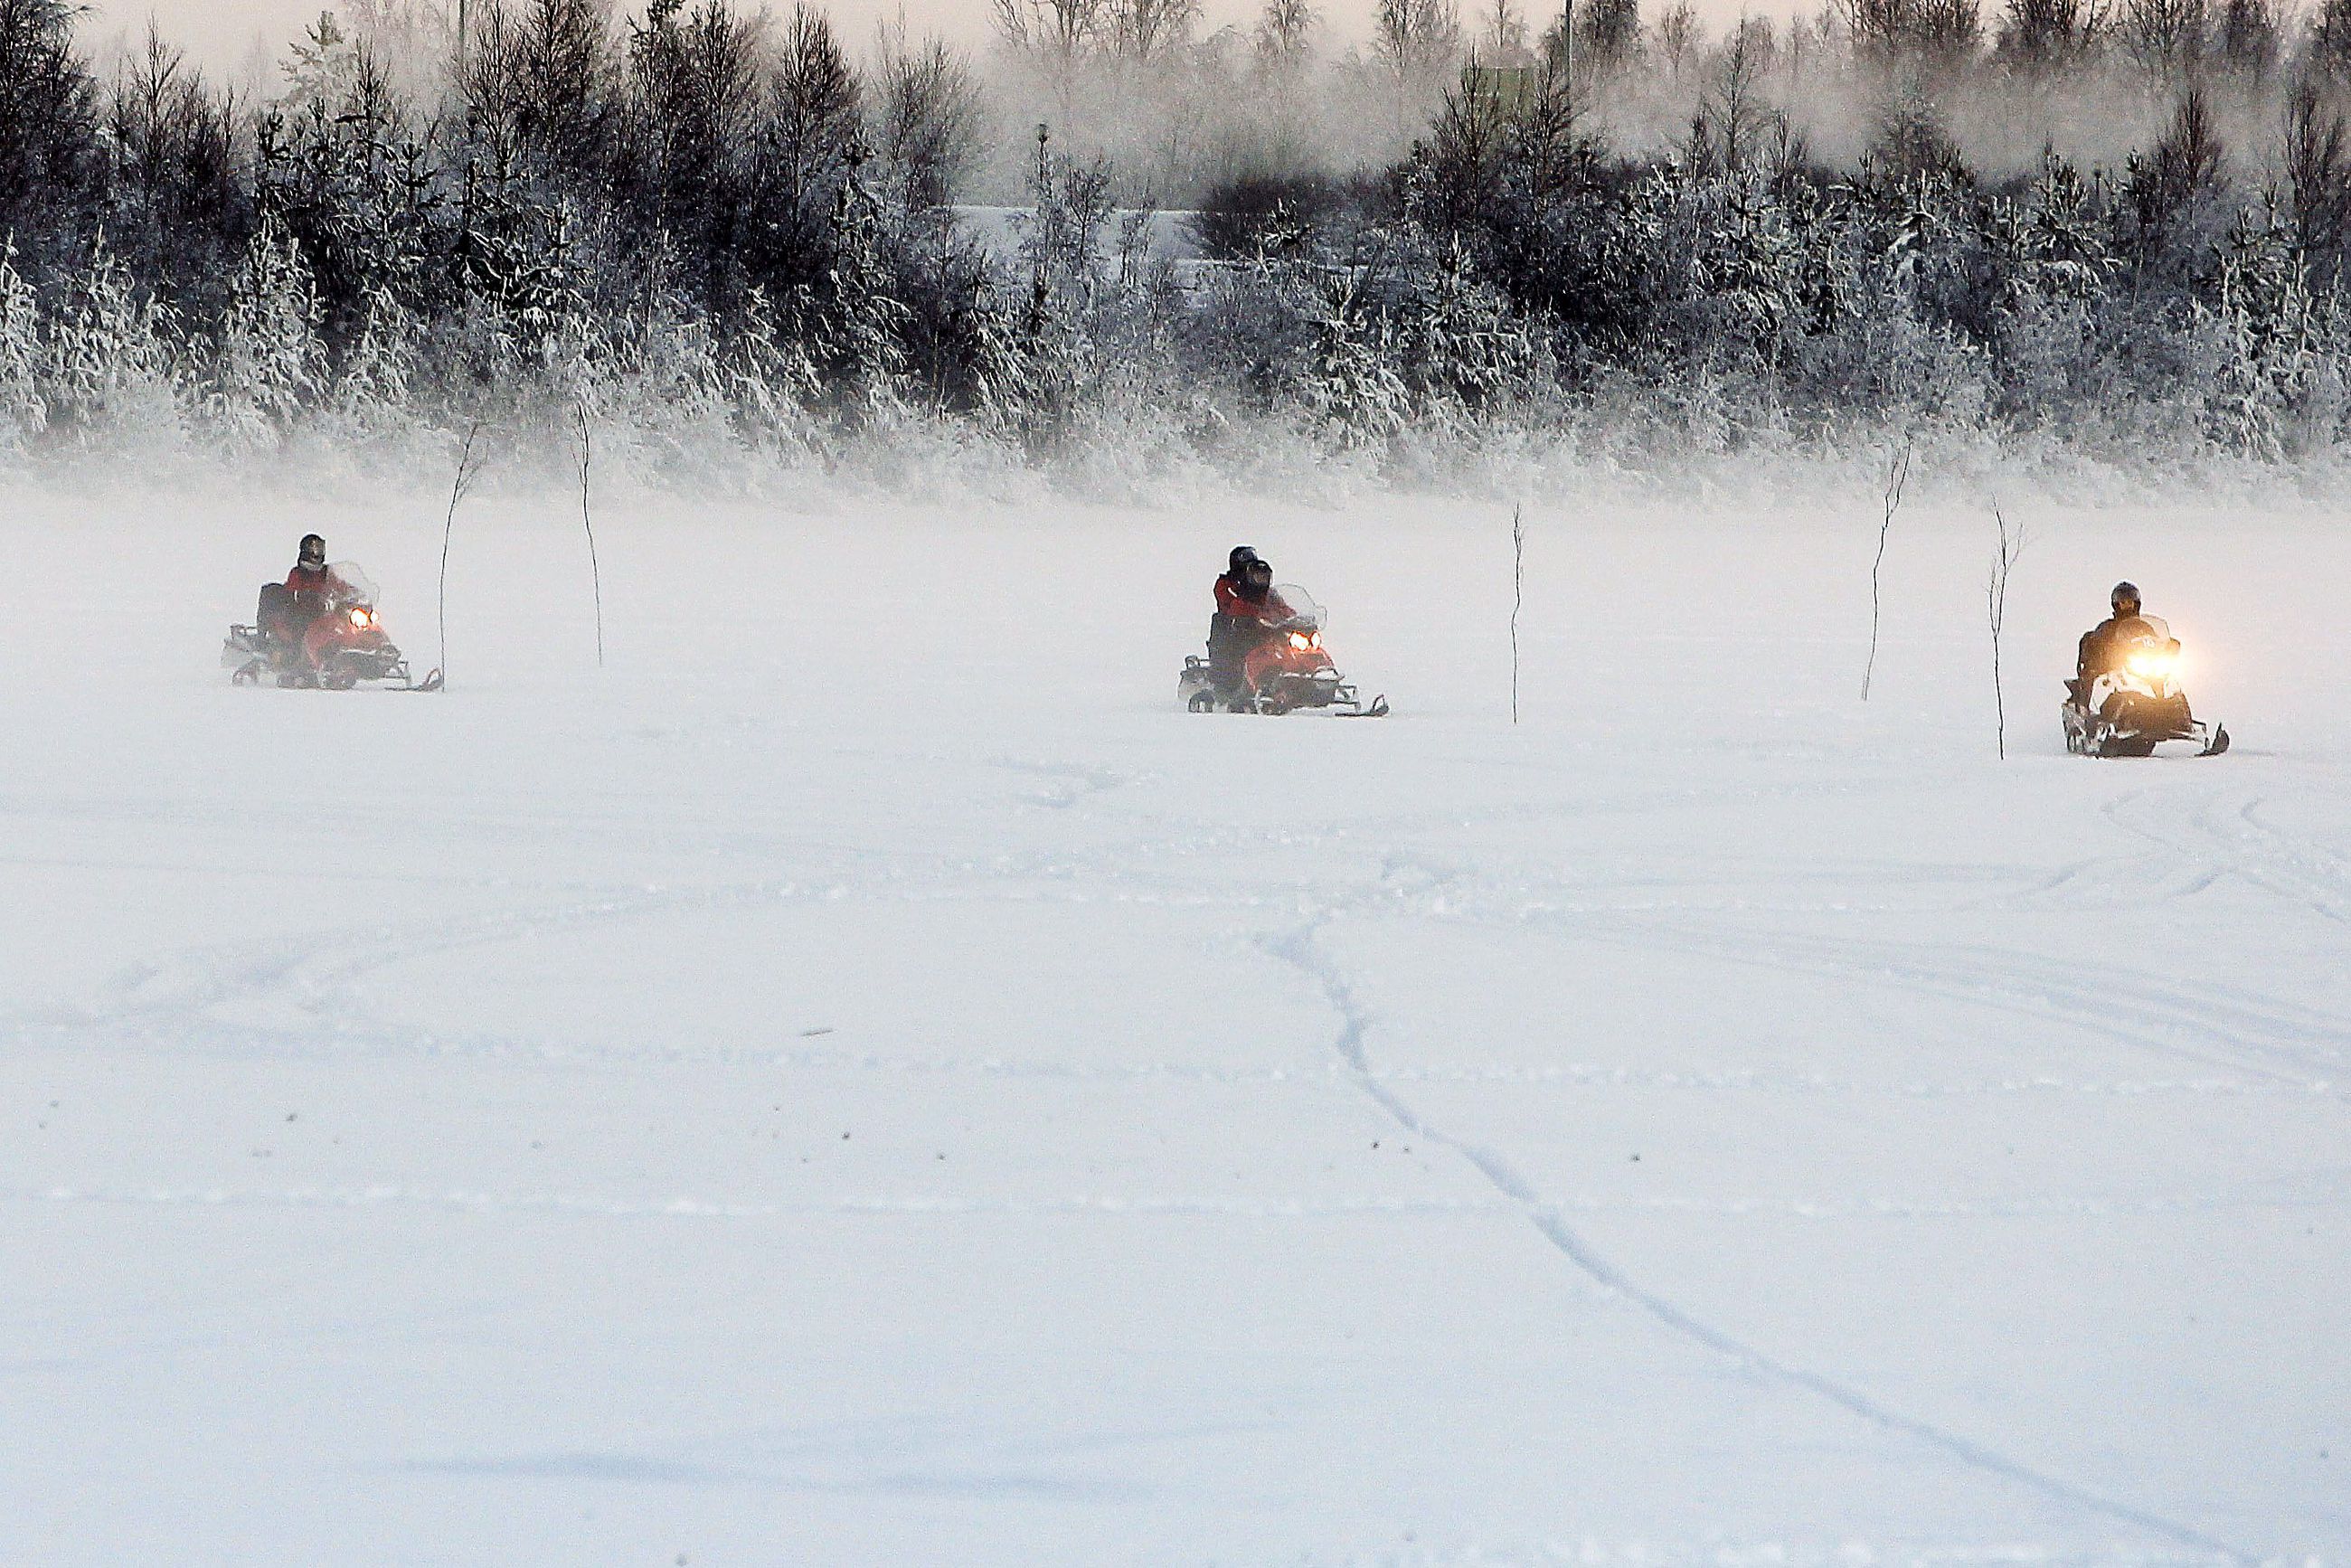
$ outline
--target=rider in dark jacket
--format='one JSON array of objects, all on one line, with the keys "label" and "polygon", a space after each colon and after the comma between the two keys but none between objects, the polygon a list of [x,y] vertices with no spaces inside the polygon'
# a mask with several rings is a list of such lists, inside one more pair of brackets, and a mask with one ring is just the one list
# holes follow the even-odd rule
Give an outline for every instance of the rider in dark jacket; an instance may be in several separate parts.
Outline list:
[{"label": "rider in dark jacket", "polygon": [[2077,695],[2086,690],[2089,683],[2120,664],[2121,629],[2125,623],[2138,619],[2142,613],[2140,592],[2130,581],[2118,582],[2110,593],[2110,617],[2080,638],[2077,653]]},{"label": "rider in dark jacket", "polygon": [[[1217,578],[1213,588],[1216,604],[1207,639],[1211,682],[1219,688],[1229,692],[1238,685],[1244,659],[1259,640],[1262,623],[1261,609],[1270,591],[1271,570],[1252,548],[1242,544],[1229,552],[1228,570]],[[1251,578],[1262,576],[1263,586],[1252,585]]]}]

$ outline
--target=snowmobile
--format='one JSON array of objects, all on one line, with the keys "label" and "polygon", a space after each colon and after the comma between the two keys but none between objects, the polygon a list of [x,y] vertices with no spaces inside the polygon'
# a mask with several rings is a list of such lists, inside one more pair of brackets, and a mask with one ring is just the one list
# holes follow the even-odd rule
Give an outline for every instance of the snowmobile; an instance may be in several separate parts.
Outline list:
[{"label": "snowmobile", "polygon": [[1322,710],[1341,717],[1384,717],[1390,710],[1384,695],[1364,703],[1354,686],[1344,680],[1322,643],[1325,612],[1311,595],[1295,585],[1277,585],[1270,592],[1286,614],[1268,626],[1266,637],[1244,657],[1236,685],[1220,685],[1209,657],[1188,655],[1179,678],[1178,697],[1187,710],[1195,713],[1236,712],[1280,715],[1301,710]]},{"label": "snowmobile", "polygon": [[2061,712],[2067,747],[2072,754],[2103,758],[2146,758],[2161,743],[2182,741],[2196,743],[2199,756],[2213,756],[2228,751],[2231,740],[2224,726],[2195,720],[2177,677],[2181,645],[2162,619],[2139,615],[2123,622],[2116,630],[2116,665],[2105,673],[2067,682],[2068,695]]},{"label": "snowmobile", "polygon": [[221,658],[236,685],[256,685],[268,676],[277,686],[347,691],[364,685],[378,689],[431,692],[441,688],[439,671],[414,681],[406,660],[381,626],[374,584],[355,563],[342,561],[327,569],[331,587],[307,622],[300,624],[292,599],[279,584],[266,585],[256,623],[231,625]]}]

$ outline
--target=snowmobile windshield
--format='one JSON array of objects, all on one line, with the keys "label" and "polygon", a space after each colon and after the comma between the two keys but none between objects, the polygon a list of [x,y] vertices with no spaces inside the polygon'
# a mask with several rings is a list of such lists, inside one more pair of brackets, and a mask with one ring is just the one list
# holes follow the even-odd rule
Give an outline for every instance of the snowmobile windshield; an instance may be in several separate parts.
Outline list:
[{"label": "snowmobile windshield", "polygon": [[1273,623],[1305,631],[1321,631],[1327,621],[1322,607],[1302,588],[1294,584],[1278,584],[1271,591],[1271,598],[1280,601],[1279,611],[1287,610],[1286,618]]},{"label": "snowmobile windshield", "polygon": [[331,564],[328,570],[335,586],[330,589],[331,602],[338,606],[359,606],[374,607],[378,601],[378,591],[375,584],[357,563],[347,561]]},{"label": "snowmobile windshield", "polygon": [[2141,616],[2127,619],[2116,626],[2114,645],[2121,670],[2147,683],[2168,681],[2178,675],[2180,645],[2172,636],[2168,623],[2158,618]]}]

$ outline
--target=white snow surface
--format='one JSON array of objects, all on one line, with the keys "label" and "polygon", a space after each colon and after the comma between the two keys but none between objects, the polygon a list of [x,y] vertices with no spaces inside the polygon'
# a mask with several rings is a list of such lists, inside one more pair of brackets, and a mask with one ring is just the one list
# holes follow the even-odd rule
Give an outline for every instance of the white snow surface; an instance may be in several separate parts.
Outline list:
[{"label": "white snow surface", "polygon": [[[2351,540],[2334,519],[2180,506],[2156,515],[2032,510],[2007,632],[2010,758],[1996,760],[1983,599],[1989,511],[1914,504],[1893,529],[1874,700],[1859,702],[1877,497],[1783,509],[1657,503],[1530,513],[1520,705],[1511,724],[1508,509],[1398,498],[1323,512],[1241,500],[1147,514],[1063,505],[975,512],[852,500],[826,514],[612,504],[599,515],[609,661],[596,667],[586,554],[569,500],[484,499],[460,514],[451,557],[447,692],[436,696],[231,689],[216,646],[310,526],[383,583],[386,628],[434,664],[437,501],[131,503],[16,495],[0,530],[0,1563],[14,1564],[1355,1564],[2341,1562],[2351,1558],[2351,682],[2340,602]],[[1244,538],[1332,607],[1331,647],[1396,714],[1382,723],[1186,716],[1173,696],[1227,548]],[[2187,642],[2191,692],[2239,736],[2229,758],[2099,764],[2062,755],[2054,709],[2074,641],[2126,573]]]}]

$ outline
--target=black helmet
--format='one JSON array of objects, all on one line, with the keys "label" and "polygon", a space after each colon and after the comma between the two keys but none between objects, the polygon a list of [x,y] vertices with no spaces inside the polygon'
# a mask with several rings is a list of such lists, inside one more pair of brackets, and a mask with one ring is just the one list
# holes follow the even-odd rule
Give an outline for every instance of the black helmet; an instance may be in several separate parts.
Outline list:
[{"label": "black helmet", "polygon": [[2110,608],[2116,615],[2119,616],[2125,613],[2123,606],[2127,603],[2130,607],[2129,614],[2137,614],[2142,602],[2139,591],[2135,584],[2126,580],[2116,583],[2110,594]]},{"label": "black helmet", "polygon": [[326,564],[326,542],[322,537],[314,533],[303,537],[298,545],[298,559],[300,565],[322,567]]},{"label": "black helmet", "polygon": [[1241,544],[1231,550],[1228,557],[1228,571],[1238,577],[1247,566],[1259,559],[1252,547]]},{"label": "black helmet", "polygon": [[1273,570],[1269,562],[1252,555],[1241,569],[1244,580],[1253,585],[1270,586],[1272,580]]}]

